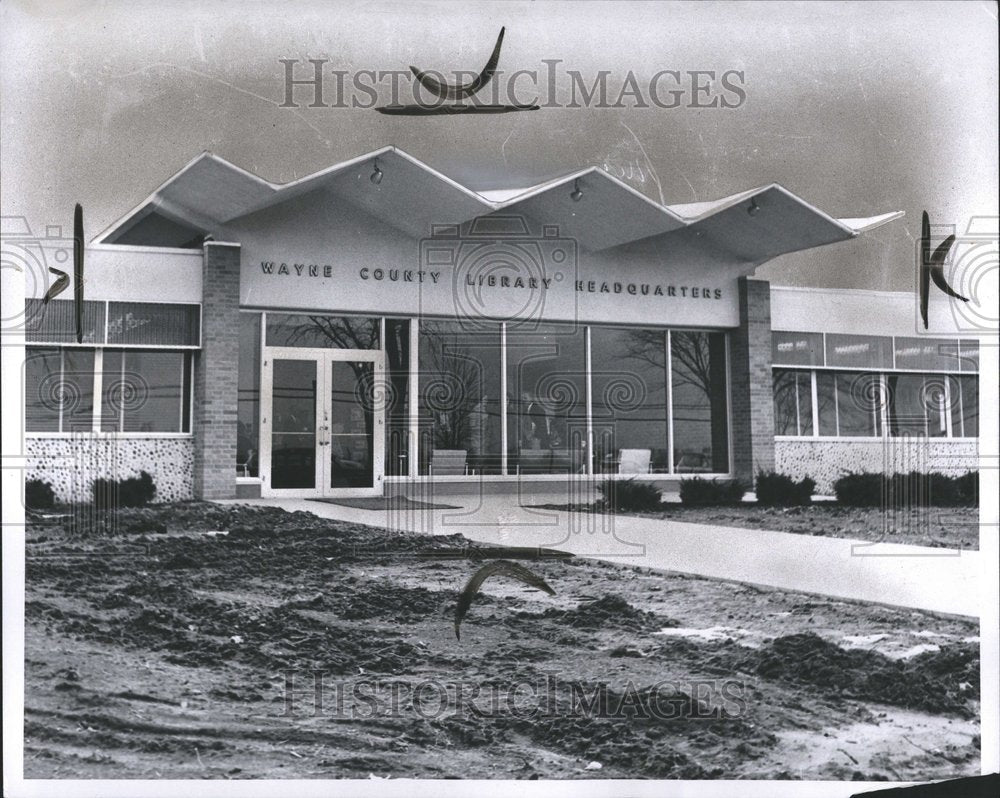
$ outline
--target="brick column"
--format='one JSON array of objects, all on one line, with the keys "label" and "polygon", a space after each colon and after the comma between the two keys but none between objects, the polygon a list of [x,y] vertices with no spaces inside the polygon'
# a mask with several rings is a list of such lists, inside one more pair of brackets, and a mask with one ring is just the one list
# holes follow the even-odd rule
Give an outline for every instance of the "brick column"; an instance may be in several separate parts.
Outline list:
[{"label": "brick column", "polygon": [[236,498],[236,472],[239,321],[240,244],[206,242],[203,246],[203,280],[202,347],[196,358],[195,368],[194,433],[194,494],[199,499]]},{"label": "brick column", "polygon": [[736,477],[750,485],[758,471],[772,471],[775,465],[773,401],[772,388],[772,344],[770,306],[770,289],[768,281],[752,280],[743,277],[738,280],[739,308],[739,326],[731,335],[731,407],[733,457],[732,470]]}]

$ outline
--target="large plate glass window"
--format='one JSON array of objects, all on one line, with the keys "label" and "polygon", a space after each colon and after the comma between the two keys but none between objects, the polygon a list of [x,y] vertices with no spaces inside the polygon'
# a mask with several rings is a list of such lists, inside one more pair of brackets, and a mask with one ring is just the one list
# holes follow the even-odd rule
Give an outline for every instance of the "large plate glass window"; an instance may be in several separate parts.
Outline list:
[{"label": "large plate glass window", "polygon": [[773,375],[774,417],[775,435],[796,436],[809,436],[813,435],[811,371],[775,369]]},{"label": "large plate glass window", "polygon": [[238,477],[259,477],[259,422],[260,418],[261,318],[260,313],[241,313],[239,335],[236,468]]},{"label": "large plate glass window", "polygon": [[126,349],[120,350],[107,349],[103,352],[101,430],[108,432],[145,433],[177,433],[190,431],[190,354],[183,352]]},{"label": "large plate glass window", "polygon": [[379,349],[381,319],[375,317],[344,317],[315,314],[294,314],[266,313],[266,345],[273,347],[364,349]]},{"label": "large plate glass window", "polygon": [[672,374],[674,473],[727,473],[729,468],[728,455],[728,438],[726,364],[726,338],[724,333],[699,331],[682,331],[670,331]]},{"label": "large plate glass window", "polygon": [[[586,473],[587,409],[586,340],[584,327],[571,324],[540,324],[532,321],[508,324],[506,333],[507,353],[507,439],[508,473],[513,474],[569,474]],[[608,452],[602,450],[596,457],[600,461]]]},{"label": "large plate glass window", "polygon": [[611,473],[666,473],[670,470],[667,368],[667,335],[665,330],[591,327],[591,342],[593,428],[596,456],[594,464],[595,471]]},{"label": "large plate glass window", "polygon": [[27,347],[25,361],[25,428],[27,432],[65,432],[88,431],[93,428],[94,376],[95,351],[90,349],[76,348],[45,348]]},{"label": "large plate glass window", "polygon": [[419,418],[420,450],[419,473],[440,476],[474,474],[499,474],[501,467],[501,398],[500,394],[501,350],[500,325],[477,322],[474,326],[463,322],[427,319],[419,322]]}]

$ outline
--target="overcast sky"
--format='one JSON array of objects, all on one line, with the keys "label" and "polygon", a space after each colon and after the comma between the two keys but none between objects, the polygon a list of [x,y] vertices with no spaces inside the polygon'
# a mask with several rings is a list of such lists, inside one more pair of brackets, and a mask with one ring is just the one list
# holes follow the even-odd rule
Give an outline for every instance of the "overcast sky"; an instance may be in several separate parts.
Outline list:
[{"label": "overcast sky", "polygon": [[[994,2],[682,4],[512,3],[319,3],[107,2],[8,0],[0,6],[2,17],[2,206],[4,215],[24,215],[35,231],[50,223],[71,227],[73,202],[83,203],[89,237],[120,217],[202,150],[210,150],[271,181],[286,182],[389,143],[470,186],[523,186],[592,164],[631,172],[634,187],[667,204],[708,200],[774,181],[827,212],[848,218],[904,209],[907,217],[854,241],[778,259],[757,272],[778,284],[913,290],[913,249],[923,208],[935,222],[964,226],[973,215],[997,215],[997,16]],[[592,79],[599,70],[610,70],[609,86],[618,88],[630,69],[644,83],[660,70],[742,70],[746,101],[738,108],[554,108],[499,116],[411,118],[383,116],[368,108],[278,108],[284,97],[282,58],[327,58],[329,70],[481,69],[502,24],[507,30],[499,68],[544,70],[543,59],[561,59],[557,96],[569,99],[569,69]]]}]

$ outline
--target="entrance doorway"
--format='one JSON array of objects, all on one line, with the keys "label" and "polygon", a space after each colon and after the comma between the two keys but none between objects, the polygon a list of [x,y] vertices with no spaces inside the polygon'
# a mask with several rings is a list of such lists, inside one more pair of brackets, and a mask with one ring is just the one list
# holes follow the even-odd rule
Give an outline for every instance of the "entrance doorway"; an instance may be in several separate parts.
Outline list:
[{"label": "entrance doorway", "polygon": [[265,347],[262,354],[263,366],[261,392],[261,458],[262,496],[304,498],[382,496],[384,473],[384,355],[381,351],[363,350]]}]

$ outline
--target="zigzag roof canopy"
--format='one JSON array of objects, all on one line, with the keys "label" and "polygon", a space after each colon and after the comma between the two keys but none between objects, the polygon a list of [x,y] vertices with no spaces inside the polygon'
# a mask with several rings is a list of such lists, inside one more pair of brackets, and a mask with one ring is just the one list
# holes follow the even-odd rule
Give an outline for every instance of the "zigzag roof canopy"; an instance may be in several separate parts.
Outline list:
[{"label": "zigzag roof canopy", "polygon": [[[662,206],[595,166],[519,191],[473,191],[391,145],[336,165],[287,184],[273,184],[211,153],[205,151],[155,190],[147,199],[97,237],[96,243],[181,246],[230,222],[320,188],[337,199],[358,206],[385,223],[416,237],[428,236],[434,224],[457,224],[498,212],[524,216],[539,224],[558,225],[560,235],[574,238],[583,248],[595,252],[680,232],[682,238],[741,263],[757,265],[783,254],[846,240],[904,215],[898,211],[867,218],[834,218],[779,185],[772,184],[713,201]],[[370,181],[376,158],[384,177],[377,186]],[[583,192],[579,202],[570,197],[576,186]],[[754,204],[760,211],[747,213]]]}]

